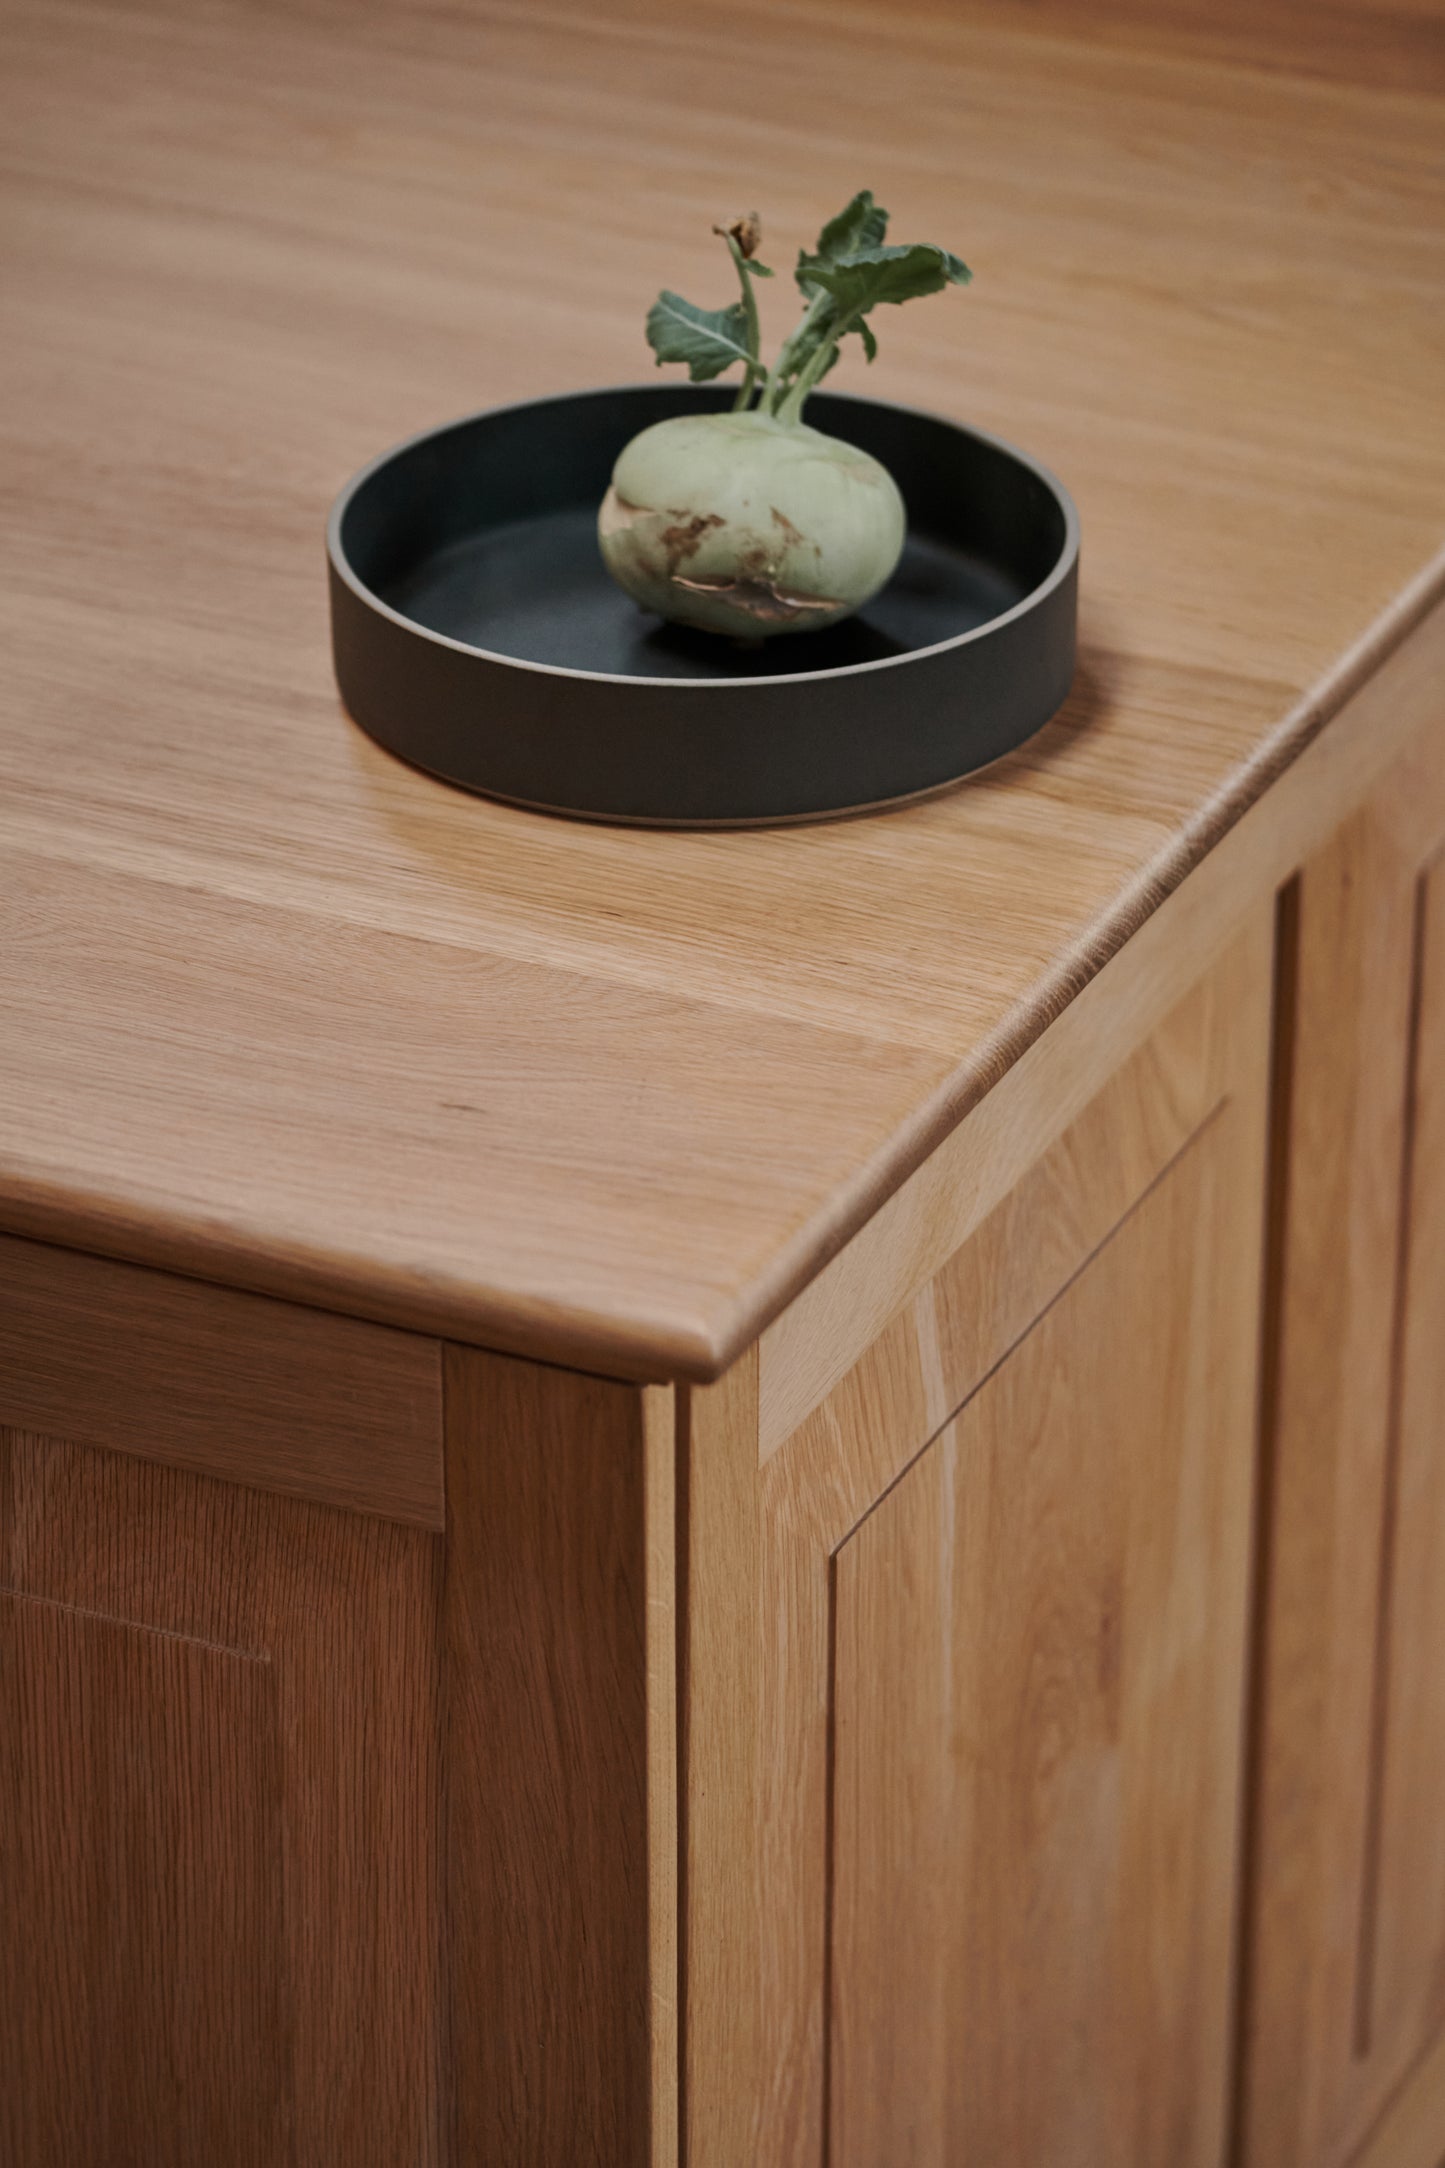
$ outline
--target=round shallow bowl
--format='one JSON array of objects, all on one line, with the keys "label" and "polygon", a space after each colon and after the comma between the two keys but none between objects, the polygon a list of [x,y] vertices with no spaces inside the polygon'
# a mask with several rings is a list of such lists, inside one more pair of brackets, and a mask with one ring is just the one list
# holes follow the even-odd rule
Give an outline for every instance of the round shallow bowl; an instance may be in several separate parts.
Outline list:
[{"label": "round shallow bowl", "polygon": [[344,703],[363,730],[400,757],[466,788],[541,809],[609,821],[708,826],[800,820],[877,806],[937,789],[1015,748],[1049,719],[1066,696],[1074,666],[1079,522],[1067,494],[1040,465],[998,439],[922,412],[855,396],[814,394],[808,422],[868,450],[892,471],[907,504],[910,534],[895,577],[857,616],[831,628],[747,645],[668,624],[643,612],[609,578],[596,545],[595,518],[619,451],[638,430],[677,413],[729,406],[728,390],[663,384],[592,391],[491,410],[423,434],[385,454],[347,484],[330,514],[329,550],[334,663]]}]

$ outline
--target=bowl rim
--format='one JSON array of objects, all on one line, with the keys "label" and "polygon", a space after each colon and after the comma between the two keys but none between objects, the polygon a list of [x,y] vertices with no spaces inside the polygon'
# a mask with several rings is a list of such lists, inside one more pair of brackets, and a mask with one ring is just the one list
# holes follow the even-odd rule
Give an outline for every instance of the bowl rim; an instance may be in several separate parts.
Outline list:
[{"label": "bowl rim", "polygon": [[1059,554],[1049,573],[1019,601],[982,624],[938,642],[896,654],[819,670],[750,674],[746,679],[638,675],[540,662],[472,644],[428,627],[390,605],[357,575],[342,544],[342,525],[353,501],[380,470],[425,443],[479,423],[549,405],[669,389],[684,395],[707,388],[669,380],[664,384],[632,381],[539,395],[473,411],[416,432],[385,449],[351,476],[332,501],[327,522],[327,550],[331,568],[362,604],[417,639],[480,661],[545,677],[636,687],[640,690],[736,693],[740,687],[782,687],[834,681],[897,669],[992,637],[1012,622],[1031,613],[1075,572],[1080,546],[1080,520],[1071,495],[1049,468],[1006,438],[929,409],[859,393],[832,390],[818,397],[877,407],[943,427],[987,445],[1034,475],[1052,495],[1064,517],[1064,536]]}]

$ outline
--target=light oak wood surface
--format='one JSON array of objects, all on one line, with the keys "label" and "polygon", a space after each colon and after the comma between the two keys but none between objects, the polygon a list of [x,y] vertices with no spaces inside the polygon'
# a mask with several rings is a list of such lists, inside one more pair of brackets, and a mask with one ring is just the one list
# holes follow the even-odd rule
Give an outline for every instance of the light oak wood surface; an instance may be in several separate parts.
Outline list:
[{"label": "light oak wood surface", "polygon": [[440,1530],[444,1524],[442,1350],[434,1340],[84,1254],[0,1236],[0,1413],[10,1425],[122,1450],[228,1480]]},{"label": "light oak wood surface", "polygon": [[1282,916],[1280,1133],[1276,1156],[1276,1282],[1264,1451],[1264,1531],[1240,2129],[1241,2168],[1343,2168],[1445,2024],[1445,1887],[1442,1876],[1445,1639],[1440,1548],[1445,1535],[1445,1391],[1440,1372],[1445,1264],[1442,1254],[1441,1054],[1445,1015],[1445,907],[1439,854],[1445,842],[1445,767],[1438,724],[1421,731],[1378,788],[1303,869]]},{"label": "light oak wood surface", "polygon": [[[1104,2159],[1207,2159],[1223,2128],[1229,2076],[1229,2000],[1273,942],[1267,907],[1091,1104],[784,1443],[760,1455],[755,1357],[686,1398],[686,1635],[681,1655],[688,1830],[683,1862],[688,2168],[823,2160],[943,2161],[966,2157],[1046,2163]],[[974,1840],[969,1768],[985,1783],[985,1733],[1009,1769],[1049,1768],[1072,1705],[1062,1676],[1098,1649],[1097,1620],[1073,1647],[1067,1620],[1098,1596],[1088,1534],[1130,1556],[1115,1653],[1143,1664],[1133,1718],[1113,1736],[1119,1814],[1085,1846],[1068,1811],[1033,1860]],[[1040,1542],[1055,1544],[1052,1575],[1019,1535],[1018,1588],[992,1570],[933,1495],[895,1559],[898,1581],[844,1621],[852,1540],[934,1469],[954,1420],[985,1425],[959,1459],[960,1513],[994,1492],[1022,1532],[1038,1515],[1029,1458],[1090,1439],[1090,1483],[1118,1486],[1093,1506],[1083,1478],[1056,1483]],[[1034,2082],[1017,2075],[1056,2024],[1060,2043],[1089,2037],[1104,1965],[1117,2024],[1067,2122],[1029,2123]],[[1132,1884],[1157,1870],[1153,1955],[1101,1938],[1112,1842]],[[971,1985],[953,1940],[984,1910],[1016,1959]],[[1071,1889],[1023,1956],[1029,1876],[1048,1854]],[[1174,2043],[1145,2082],[1123,2069],[1151,1998]],[[1016,1663],[1039,1691],[1004,1691],[995,1713],[948,1698]],[[997,1393],[1038,1408],[1009,1432],[986,1413]],[[1017,1815],[1052,1813],[1042,1777]],[[1086,2140],[1113,2129],[1114,2150],[1069,2151]],[[1052,1968],[1054,2003],[1035,1985]]]},{"label": "light oak wood surface", "polygon": [[759,1722],[758,1568],[763,1531],[757,1513],[757,1357],[750,1350],[721,1381],[682,1397],[678,1565],[683,1624],[678,1663],[682,1818],[679,1892],[683,2160],[690,2165],[756,2158],[766,2131],[754,2082],[762,2043],[757,1958],[764,1929],[754,1860],[765,1770]]},{"label": "light oak wood surface", "polygon": [[1377,1787],[1370,1913],[1365,1921],[1368,2004],[1360,2013],[1360,2035],[1387,2058],[1410,2059],[1445,2031],[1445,1557],[1445,1097],[1445,857],[1438,856],[1418,877],[1404,1146],[1402,1155],[1397,1318],[1392,1341],[1388,1482],[1391,1511],[1382,1529],[1376,1695]]},{"label": "light oak wood surface", "polygon": [[[1445,503],[1438,139],[1445,114],[1427,10],[1168,9],[841,8],[810,0],[689,15],[653,0],[440,11],[23,0],[8,13],[0,118],[6,336],[0,347],[0,619],[7,697],[1,741],[0,1223],[13,1230],[633,1376],[715,1374],[871,1213],[1283,767],[1438,592]],[[1081,672],[1066,711],[1030,748],[949,796],[873,819],[773,834],[646,835],[566,824],[468,799],[390,762],[344,720],[329,681],[320,547],[325,505],[352,468],[416,426],[511,396],[644,375],[641,314],[661,283],[722,298],[713,217],[756,196],[783,261],[838,199],[867,182],[908,231],[939,235],[974,263],[976,286],[891,320],[872,387],[1013,435],[1055,467],[1079,499],[1084,532]]]},{"label": "light oak wood surface", "polygon": [[760,1410],[765,1454],[824,1397],[888,1320],[1011,1189],[1177,1001],[1182,988],[1206,971],[1304,860],[1323,848],[1339,824],[1411,751],[1428,787],[1445,710],[1445,609],[1435,608],[1350,698],[1323,734],[1243,816],[998,1081],[840,1251],[814,1275],[760,1337]]},{"label": "light oak wood surface", "polygon": [[1250,1514],[1254,1332],[1251,1189],[1263,1106],[1205,1132],[838,1552],[835,1563],[830,2159],[845,2168],[1012,2161],[1035,2168],[1218,2168],[1227,2116],[1232,1928],[1241,1687]]}]

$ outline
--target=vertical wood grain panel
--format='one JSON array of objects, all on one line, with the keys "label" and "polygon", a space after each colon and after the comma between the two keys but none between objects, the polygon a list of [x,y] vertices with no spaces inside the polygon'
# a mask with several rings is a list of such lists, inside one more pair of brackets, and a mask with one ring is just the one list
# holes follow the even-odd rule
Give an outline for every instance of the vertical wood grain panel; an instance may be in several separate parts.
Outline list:
[{"label": "vertical wood grain panel", "polygon": [[1243,2160],[1247,2168],[1319,2168],[1342,2159],[1352,2126],[1353,2052],[1367,1817],[1379,1529],[1383,1508],[1412,937],[1412,903],[1387,830],[1369,808],[1340,831],[1300,878],[1294,990],[1292,1083],[1282,1181],[1283,1251],[1273,1433],[1268,1441],[1271,1544],[1265,1564],[1264,1652],[1243,2075]]},{"label": "vertical wood grain panel", "polygon": [[283,1967],[281,1758],[275,1669],[266,1661],[77,1612],[61,1605],[8,1594],[0,1595],[0,2152],[8,2168],[197,2168],[264,2168],[294,2161],[293,2088]]},{"label": "vertical wood grain panel", "polygon": [[1438,865],[1420,883],[1416,969],[1418,991],[1407,1129],[1410,1143],[1396,1346],[1394,1492],[1383,1596],[1379,1724],[1379,1805],[1373,1950],[1369,1969],[1371,2035],[1400,2058],[1415,2053],[1445,2026],[1445,870]]},{"label": "vertical wood grain panel", "polygon": [[1211,1125],[837,1556],[832,2156],[840,2168],[893,2168],[895,2163],[1028,2162],[1031,2168],[1216,2168],[1225,2116],[1243,1627],[1251,1481],[1255,1266],[1250,1239],[1259,1109]]},{"label": "vertical wood grain panel", "polygon": [[[836,1666],[847,1660],[836,1633],[852,1533],[874,1512],[902,1511],[912,1462],[954,1449],[950,1417],[990,1374],[1006,1375],[1050,1305],[1067,1298],[1172,1184],[1202,1179],[1208,1205],[1171,1218],[1185,1264],[1155,1248],[1136,1274],[1150,1285],[1104,1306],[1112,1362],[1125,1376],[1137,1365],[1132,1336],[1169,1331],[1168,1406],[1196,1391],[1220,1426],[1206,1455],[1195,1432],[1171,1445],[1187,1462],[1190,1504],[1217,1539],[1215,1584],[1181,1577],[1176,1603],[1207,1614],[1189,1681],[1213,1695],[1216,1792],[1189,1803],[1203,1833],[1183,1880],[1204,1862],[1219,1917],[1199,1928],[1188,1954],[1203,1967],[1201,2034],[1186,2041],[1171,2100],[1212,2055],[1199,2114],[1218,2131],[1224,2081],[1245,1561],[1252,1460],[1273,913],[1259,913],[1164,1028],[1162,1046],[1139,1051],[791,1436],[758,1465],[755,1383],[747,1367],[688,1399],[686,1644],[688,2168],[815,2168],[847,2140],[825,2121],[825,2100],[848,2094],[846,2059],[866,2034],[865,2073],[852,2090],[878,2103],[873,2133],[883,2160],[964,2159],[948,2099],[912,2084],[923,2066],[935,2071],[960,1995],[938,1939],[941,1770],[925,1757],[888,1763],[900,1791],[851,1857],[854,1882],[895,1868],[875,1977],[841,1908],[844,1760]],[[931,1636],[894,1635],[882,1606],[878,1698],[910,1736],[924,1733],[952,1587],[969,1588],[953,1526],[924,1510],[906,1574]],[[829,1980],[846,1976],[907,2014],[883,2036],[838,1994],[829,2013]],[[1120,1541],[1177,1563],[1179,1528],[1130,1525]],[[1116,1482],[1112,1507],[1127,1518],[1132,1493]],[[1181,1315],[1168,1312],[1169,1280],[1180,1280]]]},{"label": "vertical wood grain panel", "polygon": [[755,1348],[716,1384],[687,1395],[684,1436],[683,1558],[686,1619],[683,1646],[683,1893],[684,2157],[688,2168],[723,2168],[756,2158],[758,2140],[758,1967],[763,1925],[759,1915],[756,1846],[760,1771],[758,1730],[759,1650],[757,1480],[757,1353]]},{"label": "vertical wood grain panel", "polygon": [[647,1805],[652,2119],[650,2168],[678,2168],[680,2153],[680,2096],[682,2044],[679,2021],[680,1908],[679,1719],[676,1394],[670,1389],[643,1393],[644,1487],[647,1590]]},{"label": "vertical wood grain panel", "polygon": [[450,1939],[450,2141],[454,2160],[618,2168],[650,2163],[653,2130],[649,1832],[647,1390],[454,1347],[445,1359],[448,1525],[442,1618],[445,1893]]},{"label": "vertical wood grain panel", "polygon": [[[1259,914],[1145,1046],[1141,1047],[976,1233],[880,1336],[853,1370],[761,1469],[757,1496],[758,1722],[761,1737],[755,1846],[764,1928],[756,1971],[761,2048],[762,2160],[785,2165],[821,2157],[831,2034],[824,2021],[829,1950],[830,1556],[905,1470],[916,1454],[1079,1271],[1199,1126],[1224,1118],[1224,1103],[1236,1097],[1259,1132],[1265,1098],[1272,931],[1269,914]],[[1254,1269],[1258,1226],[1253,1219],[1239,1237],[1248,1272]]]},{"label": "vertical wood grain panel", "polygon": [[1439,1347],[1445,1337],[1445,1260],[1442,1256],[1442,881],[1431,865],[1445,832],[1445,777],[1438,728],[1424,726],[1373,796],[1305,865],[1298,882],[1297,951],[1288,1020],[1293,1045],[1281,1164],[1278,1317],[1265,1462],[1268,1497],[1240,2097],[1239,2168],[1344,2168],[1445,2021],[1445,1872],[1442,1868],[1445,1632],[1439,1593],[1445,1546],[1445,1444]]},{"label": "vertical wood grain panel", "polygon": [[[120,2112],[166,2122],[190,2090],[209,2098],[206,2042],[227,2026],[232,2002],[243,2034],[253,2011],[269,2011],[270,2035],[247,2063],[254,2096],[229,2137],[238,2161],[294,2160],[308,2168],[430,2168],[439,2160],[435,1693],[438,1542],[425,1532],[232,1486],[133,1457],[11,1431],[0,1433],[0,1583],[23,1611],[85,1621],[66,1647],[65,1692],[48,1689],[45,1652],[26,1640],[11,1651],[43,1755],[81,1767],[115,1738],[111,1766],[128,1770],[110,1821],[72,1825],[84,1907],[65,1924],[83,1953],[56,1952],[61,1973],[110,1934],[109,1863],[123,1856],[133,1903],[154,1920],[191,1918],[190,1884],[202,1874],[233,1929],[192,1960],[184,1945],[151,1947],[131,1982],[132,2006],[70,2005],[64,2063],[35,2081],[59,2083],[62,2067],[81,2071],[97,2127]],[[268,1679],[269,1731],[242,1713],[211,1741],[212,1668],[229,1682],[238,1663]],[[175,2056],[145,2017],[149,1998],[181,1995],[195,2006]],[[172,1844],[154,1835],[155,1802],[179,1797]],[[9,1889],[23,1933],[42,1892],[24,1883]],[[244,1833],[265,1813],[276,1843],[265,1864]],[[40,2150],[46,2168],[110,2156]],[[157,1708],[138,1728],[133,1708]]]}]

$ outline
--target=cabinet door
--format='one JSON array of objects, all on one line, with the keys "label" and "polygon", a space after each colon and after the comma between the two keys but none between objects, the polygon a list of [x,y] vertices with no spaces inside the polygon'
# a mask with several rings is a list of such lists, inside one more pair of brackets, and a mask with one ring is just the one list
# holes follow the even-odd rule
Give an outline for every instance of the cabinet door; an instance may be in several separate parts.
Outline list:
[{"label": "cabinet door", "polygon": [[1270,927],[1255,927],[761,1468],[746,1372],[693,1401],[688,1486],[687,2118],[690,2164],[830,2162],[836,2168],[1028,2163],[1028,2168],[1219,2168],[1228,2118],[1245,1633],[1251,1536],[1271,962]]},{"label": "cabinet door", "polygon": [[276,2163],[436,2161],[435,1634],[437,1543],[427,1532],[233,1487],[115,1453],[13,1430],[0,1432],[0,2150],[8,2168],[272,2168]]},{"label": "cabinet door", "polygon": [[[1245,2028],[1243,2156],[1249,2168],[1327,2168],[1376,2155],[1402,2168],[1435,2168],[1445,2153],[1445,858],[1445,760],[1437,727],[1300,875],[1284,913],[1288,1124],[1278,1170],[1275,1240],[1279,1288],[1271,1361],[1259,1760]],[[1425,2135],[1403,2152],[1387,2132],[1401,2114]]]},{"label": "cabinet door", "polygon": [[435,1343],[30,1243],[0,1241],[0,1478],[0,2160],[9,2168],[632,2168],[676,2159],[671,1395]]}]

